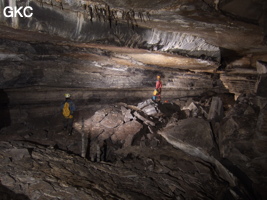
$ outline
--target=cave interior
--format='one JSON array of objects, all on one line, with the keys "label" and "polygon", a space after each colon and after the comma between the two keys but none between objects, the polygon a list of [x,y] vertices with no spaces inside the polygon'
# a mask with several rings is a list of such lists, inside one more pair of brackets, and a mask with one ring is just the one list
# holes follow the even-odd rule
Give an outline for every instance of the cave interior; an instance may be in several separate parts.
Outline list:
[{"label": "cave interior", "polygon": [[[266,155],[267,133],[267,0],[77,0],[0,0],[0,186],[0,199],[42,200],[47,199],[60,199],[83,200],[93,199],[158,200],[187,200],[195,199],[234,200],[260,200],[267,199],[267,159]],[[61,106],[65,99],[65,94],[70,94],[76,108],[73,114],[71,134],[64,130],[64,119]],[[162,83],[161,100],[152,98],[158,75]],[[21,8],[21,15],[13,10]]]}]

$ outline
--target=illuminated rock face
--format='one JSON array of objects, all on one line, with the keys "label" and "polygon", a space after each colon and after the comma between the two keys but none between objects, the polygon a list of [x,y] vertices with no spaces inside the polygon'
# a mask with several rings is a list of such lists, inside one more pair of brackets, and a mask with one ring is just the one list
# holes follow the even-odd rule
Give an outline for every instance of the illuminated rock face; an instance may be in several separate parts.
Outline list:
[{"label": "illuminated rock face", "polygon": [[[138,26],[139,21],[142,23],[146,22],[149,23],[150,18],[138,18],[138,14],[143,15],[142,11],[136,11],[132,10],[136,19],[124,17],[125,11],[120,11],[117,9],[113,8],[114,12],[116,11],[116,17],[112,15],[107,15],[108,9],[113,9],[104,5],[93,5],[93,3],[86,2],[90,8],[90,9],[86,6],[85,10],[79,3],[74,1],[76,3],[65,2],[68,7],[64,6],[63,8],[55,3],[50,4],[47,2],[40,3],[37,1],[31,1],[27,4],[32,8],[32,18],[23,18],[17,17],[9,18],[2,16],[1,21],[7,23],[14,28],[19,28],[41,32],[59,36],[77,41],[87,42],[98,41],[115,45],[150,49],[155,50],[179,52],[193,56],[199,56],[204,55],[218,61],[220,60],[219,48],[213,45],[208,43],[203,39],[189,33],[165,31]],[[5,9],[5,6],[11,6],[7,2],[3,2],[1,9]],[[18,6],[26,6],[26,4],[22,2],[17,2]],[[90,15],[91,11],[93,17],[92,19]],[[129,20],[134,24],[129,24]],[[117,20],[116,24],[113,23]]]},{"label": "illuminated rock face", "polygon": [[[49,38],[44,38],[42,34],[30,32],[18,31],[4,27],[2,30],[3,39],[1,41],[1,61],[3,64],[0,70],[2,75],[0,82],[2,87],[9,97],[9,104],[14,106],[11,115],[12,120],[17,117],[17,113],[16,106],[25,105],[47,104],[51,105],[46,110],[47,114],[53,112],[53,106],[57,107],[64,97],[63,93],[70,92],[73,99],[81,106],[96,103],[102,104],[122,101],[131,102],[137,102],[152,97],[152,93],[155,85],[157,75],[161,75],[164,89],[162,94],[164,99],[169,100],[184,96],[196,96],[209,90],[219,93],[224,93],[228,92],[221,81],[215,75],[204,73],[195,73],[203,71],[212,71],[216,69],[217,65],[214,61],[203,61],[199,59],[164,54],[160,52],[151,53],[150,51],[140,49],[120,48],[113,46],[79,43],[75,43],[64,40],[62,43],[62,38]],[[14,34],[17,33],[19,41],[15,40],[10,31]],[[46,43],[46,39],[51,41]],[[41,116],[43,112],[38,112]],[[186,69],[190,66],[191,70]]]},{"label": "illuminated rock face", "polygon": [[[84,1],[22,1],[16,2],[17,7],[31,6],[33,15],[29,18],[25,17],[8,18],[1,14],[0,20],[5,24],[18,30],[13,30],[6,27],[1,28],[2,42],[0,52],[0,58],[4,63],[1,72],[4,78],[0,80],[2,88],[17,88],[33,86],[42,86],[38,90],[43,93],[48,92],[44,87],[56,87],[60,89],[51,90],[50,98],[54,101],[59,101],[61,97],[53,95],[63,88],[67,88],[75,95],[77,100],[86,100],[90,98],[94,101],[132,99],[145,99],[150,96],[155,83],[155,75],[160,74],[163,79],[165,99],[171,99],[183,96],[195,96],[210,90],[220,93],[224,93],[229,91],[237,96],[244,92],[253,92],[257,77],[257,73],[255,69],[257,60],[266,60],[266,54],[256,54],[260,49],[266,52],[263,43],[263,34],[258,26],[242,23],[225,16],[219,14],[214,10],[222,9],[233,14],[236,3],[207,1],[203,2],[193,1],[189,3],[185,1],[161,1],[160,5],[146,1],[127,2],[107,1],[98,2]],[[242,12],[237,12],[237,16],[245,17],[255,21],[264,8],[259,13],[251,12],[245,16],[245,8],[257,6],[250,2],[242,5]],[[9,92],[13,102],[26,103],[36,101],[29,93],[29,100],[15,97],[14,90]],[[0,6],[3,10],[6,6],[14,6],[14,1],[1,1]],[[112,45],[131,48],[118,48],[106,45]],[[17,29],[30,30],[34,32],[24,32]],[[220,68],[226,69],[217,73]],[[236,57],[244,57],[237,61]],[[265,4],[259,0],[259,5]],[[81,88],[89,89],[86,92]],[[80,88],[80,92],[76,89],[70,88]],[[252,49],[258,48],[257,52]],[[233,56],[232,52],[238,55]],[[46,101],[40,93],[42,99]],[[33,95],[38,99],[38,95]]]}]

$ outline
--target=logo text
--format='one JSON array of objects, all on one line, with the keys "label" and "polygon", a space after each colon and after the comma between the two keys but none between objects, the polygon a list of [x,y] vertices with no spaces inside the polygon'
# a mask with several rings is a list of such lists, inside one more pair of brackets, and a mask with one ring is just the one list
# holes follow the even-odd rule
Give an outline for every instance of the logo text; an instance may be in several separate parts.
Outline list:
[{"label": "logo text", "polygon": [[30,6],[27,6],[23,8],[23,6],[22,6],[18,8],[16,7],[18,6],[13,7],[9,6],[6,6],[3,11],[4,16],[7,17],[17,17],[17,16],[21,17],[25,17],[27,18],[32,17],[33,13],[31,11],[34,9]]}]

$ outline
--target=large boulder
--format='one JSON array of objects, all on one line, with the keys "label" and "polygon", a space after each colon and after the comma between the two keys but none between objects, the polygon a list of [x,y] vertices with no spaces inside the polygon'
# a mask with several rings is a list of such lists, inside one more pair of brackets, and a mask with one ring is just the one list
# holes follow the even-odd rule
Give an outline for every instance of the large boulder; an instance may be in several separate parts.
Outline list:
[{"label": "large boulder", "polygon": [[257,61],[256,63],[257,73],[260,74],[266,74],[267,72],[267,62],[261,61]]},{"label": "large boulder", "polygon": [[136,106],[123,103],[119,103],[114,105],[108,106],[100,110],[96,111],[94,115],[89,118],[83,120],[75,123],[75,128],[82,136],[82,156],[86,157],[87,149],[90,149],[90,156],[91,160],[100,160],[101,154],[105,145],[116,149],[125,148],[134,145],[143,145],[144,143],[147,145],[157,146],[158,142],[156,138],[156,130],[160,127],[164,125],[163,119],[171,115],[179,110],[179,106],[170,103],[164,104],[147,99]]},{"label": "large boulder", "polygon": [[[131,145],[135,135],[138,134],[143,127],[143,125],[137,121],[134,117],[132,113],[134,112],[132,109],[128,108],[126,104],[120,104],[116,105],[112,105],[97,111],[95,113],[93,116],[83,121],[84,125],[79,127],[83,127],[83,129],[79,131],[82,135],[82,157],[90,157],[92,161],[100,161],[102,157],[107,157],[108,151],[110,152],[110,149],[117,149],[122,147],[126,147]],[[90,155],[86,155],[87,153],[87,149],[89,149]]]},{"label": "large boulder", "polygon": [[122,124],[123,122],[123,118],[121,113],[117,112],[115,113],[110,113],[99,123],[102,125],[107,128],[114,128]]},{"label": "large boulder", "polygon": [[119,141],[123,142],[124,143],[124,147],[129,146],[132,144],[132,141],[135,134],[139,133],[139,132],[142,128],[144,126],[135,120],[132,121],[128,121],[130,122],[125,123],[114,130],[114,134],[111,137],[112,141],[115,143]]},{"label": "large boulder", "polygon": [[[184,144],[188,144],[189,146],[185,146],[187,151],[194,151],[194,149],[201,149],[206,152],[211,152],[214,146],[213,144],[212,131],[209,122],[203,119],[199,118],[186,118],[188,119],[179,120],[178,122],[169,124],[168,126],[161,131],[161,134],[165,135],[166,138],[167,136],[170,140],[174,140],[179,141]],[[187,147],[189,147],[189,149],[187,149]],[[192,146],[193,149],[191,149]]]},{"label": "large boulder", "polygon": [[140,110],[146,114],[146,115],[156,117],[160,116],[162,114],[158,106],[158,103],[154,102],[152,99],[148,99],[144,101],[139,103],[137,106]]}]

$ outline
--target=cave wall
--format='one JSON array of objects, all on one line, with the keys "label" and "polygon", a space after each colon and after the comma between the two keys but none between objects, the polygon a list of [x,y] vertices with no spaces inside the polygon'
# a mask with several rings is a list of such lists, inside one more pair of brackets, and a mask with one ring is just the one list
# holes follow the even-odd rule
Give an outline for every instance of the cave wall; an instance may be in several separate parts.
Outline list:
[{"label": "cave wall", "polygon": [[[17,121],[18,116],[23,123],[29,116],[41,116],[55,114],[58,110],[60,104],[64,99],[64,93],[71,93],[73,100],[76,102],[79,109],[97,104],[104,104],[118,102],[137,102],[146,99],[151,98],[157,75],[161,75],[163,83],[163,100],[171,101],[186,96],[198,96],[207,91],[213,91],[219,93],[228,93],[221,81],[214,74],[206,73],[200,73],[182,69],[185,66],[180,66],[181,69],[171,65],[170,67],[147,64],[145,60],[141,62],[128,55],[140,55],[148,51],[134,52],[134,49],[125,49],[132,52],[130,53],[109,51],[108,49],[101,49],[90,46],[85,47],[83,43],[79,45],[70,42],[63,44],[59,41],[55,42],[25,41],[17,41],[13,39],[5,38],[0,40],[1,48],[1,66],[0,71],[2,78],[0,81],[1,87],[8,96],[11,121]],[[206,64],[197,63],[195,59],[187,59],[192,68],[207,68]],[[42,34],[38,35],[42,38]],[[212,69],[217,65],[213,65]]]},{"label": "cave wall", "polygon": [[[207,91],[213,91],[217,93],[234,93],[237,97],[242,93],[253,93],[258,77],[255,64],[258,60],[266,61],[265,54],[252,57],[247,68],[247,61],[237,64],[233,63],[227,64],[225,71],[218,71],[222,57],[220,45],[240,50],[240,42],[247,33],[249,39],[243,41],[245,53],[250,43],[260,44],[262,38],[260,33],[251,34],[256,26],[243,27],[229,22],[217,24],[212,20],[206,23],[197,21],[190,12],[208,11],[207,13],[213,15],[213,11],[204,3],[195,1],[188,3],[184,1],[161,1],[165,9],[159,10],[155,6],[150,12],[147,0],[141,7],[140,2],[133,5],[132,9],[125,6],[126,2],[103,3],[87,1],[36,1],[21,0],[16,2],[16,6],[33,6],[33,17],[29,18],[22,17],[6,18],[1,12],[0,17],[1,26],[0,55],[1,88],[8,95],[10,110],[14,119],[24,108],[28,113],[30,105],[39,104],[41,110],[45,107],[49,107],[49,113],[53,113],[63,98],[64,93],[69,92],[73,94],[73,98],[79,103],[86,106],[92,103],[109,103],[119,101],[137,101],[146,99],[151,97],[155,82],[156,75],[161,74],[164,88],[163,93],[164,100],[172,100],[187,96],[198,96]],[[0,0],[0,10],[9,5],[14,5],[14,1]],[[244,32],[238,36],[230,34],[236,33],[239,28]],[[180,13],[187,13],[189,17],[181,17]],[[117,15],[106,14],[110,11]],[[175,5],[176,11],[170,8]],[[199,18],[199,12],[194,16]],[[166,20],[170,25],[166,26]],[[173,23],[180,24],[179,27]]]}]

